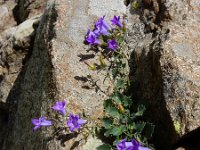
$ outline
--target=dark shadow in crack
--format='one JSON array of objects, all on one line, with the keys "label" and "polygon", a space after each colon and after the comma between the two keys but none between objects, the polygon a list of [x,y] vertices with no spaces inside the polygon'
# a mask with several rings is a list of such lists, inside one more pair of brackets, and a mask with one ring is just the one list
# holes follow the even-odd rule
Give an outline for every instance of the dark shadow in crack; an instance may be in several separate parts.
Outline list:
[{"label": "dark shadow in crack", "polygon": [[200,150],[200,127],[199,127],[194,130],[188,133],[183,136],[174,144],[173,148],[176,149],[180,147],[182,147],[186,150]]},{"label": "dark shadow in crack", "polygon": [[145,113],[145,120],[154,124],[155,125],[155,129],[152,140],[151,142],[155,145],[156,149],[161,150],[171,150],[174,143],[178,137],[178,134],[176,133],[172,119],[167,108],[163,93],[163,87],[164,87],[162,70],[161,68],[160,61],[161,53],[162,49],[160,44],[162,43],[158,37],[158,41],[154,40],[149,46],[145,45],[133,51],[131,55],[130,64],[129,64],[131,72],[130,73],[131,84],[131,88],[133,95],[133,99],[139,104],[144,104],[147,109]]},{"label": "dark shadow in crack", "polygon": [[41,149],[46,150],[47,142],[48,142],[42,134],[32,133],[32,127],[31,120],[32,118],[41,116],[43,112],[44,112],[50,116],[50,113],[46,111],[51,102],[47,99],[51,98],[54,99],[56,91],[56,89],[52,70],[53,66],[51,60],[50,45],[50,41],[56,36],[54,28],[55,23],[57,19],[57,13],[55,9],[55,4],[52,4],[42,17],[41,22],[38,28],[34,43],[34,46],[30,46],[33,50],[30,50],[30,54],[25,58],[23,63],[25,63],[20,72],[11,89],[7,99],[7,103],[9,107],[9,113],[7,125],[6,134],[4,137],[3,147],[2,150],[15,149]]}]

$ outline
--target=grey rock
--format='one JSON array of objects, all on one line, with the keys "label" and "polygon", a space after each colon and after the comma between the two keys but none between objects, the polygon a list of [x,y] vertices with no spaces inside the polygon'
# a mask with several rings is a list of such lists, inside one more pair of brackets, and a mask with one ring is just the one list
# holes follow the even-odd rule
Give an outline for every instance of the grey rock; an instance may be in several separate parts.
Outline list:
[{"label": "grey rock", "polygon": [[[163,56],[168,55],[172,56],[170,62],[174,64],[177,76],[179,76],[172,86],[167,88],[173,89],[175,93],[174,94],[167,103],[169,112],[172,114],[177,114],[176,116],[172,116],[173,120],[177,120],[180,121],[181,127],[181,135],[193,130],[200,126],[200,92],[199,94],[200,88],[200,72],[199,67],[200,63],[199,52],[200,54],[199,46],[200,28],[199,26],[200,20],[198,16],[199,12],[199,0],[193,0],[190,5],[186,2],[180,3],[176,3],[178,9],[181,9],[178,14],[175,13],[172,19],[174,19],[168,24],[168,28],[170,28],[170,33],[169,38],[163,46],[164,47]],[[184,109],[180,117],[177,110],[180,105]],[[164,69],[167,63],[163,63],[165,58],[163,57],[161,60],[162,66]],[[172,69],[162,70],[166,73],[172,71]],[[187,14],[186,18],[177,17],[183,15]],[[164,98],[169,99],[169,96]]]},{"label": "grey rock", "polygon": [[1,11],[0,16],[0,21],[1,19],[0,24],[0,28],[3,28],[5,26],[5,22],[3,21],[7,20],[5,19],[9,17],[9,11],[7,7],[3,5],[1,6],[0,7],[0,13]]},{"label": "grey rock", "polygon": [[[176,1],[167,0],[165,4],[166,9],[170,15],[172,20],[168,22],[162,22],[163,27],[161,31],[151,33],[147,33],[131,34],[128,37],[130,43],[128,43],[130,50],[134,49],[133,57],[130,63],[132,70],[131,76],[133,83],[134,97],[143,103],[147,105],[146,119],[154,123],[156,126],[153,139],[157,149],[170,150],[175,142],[178,140],[180,136],[193,130],[200,126],[200,95],[198,91],[200,91],[199,81],[200,77],[199,66],[199,19],[198,15],[200,11],[199,10],[198,0],[194,0],[191,5],[186,1]],[[143,22],[137,21],[137,14],[129,15],[130,26],[129,29],[130,34],[133,30],[139,31],[138,26],[143,26]],[[174,126],[178,124],[182,131],[177,131]],[[145,36],[141,35],[145,34]]]},{"label": "grey rock", "polygon": [[[0,55],[0,76],[1,74],[2,78],[0,81],[0,102],[6,103],[6,100],[15,81],[20,72],[23,65],[23,61],[27,53],[27,52],[31,45],[31,41],[35,34],[35,30],[33,26],[34,23],[39,21],[40,20],[40,16],[36,16],[36,17],[30,19],[26,21],[19,25],[20,26],[10,28],[6,30],[2,33],[2,37],[1,41],[2,45],[0,49],[1,54]],[[22,50],[15,50],[16,47]]]},{"label": "grey rock", "polygon": [[[12,35],[6,35],[9,36],[12,38],[13,45],[19,47],[23,47],[23,43],[25,45],[29,43],[30,43],[30,39],[34,34],[34,30],[35,30],[33,26],[33,24],[38,23],[40,20],[41,15],[40,15],[33,17],[25,21],[19,25],[20,26],[15,27],[14,32],[12,32],[13,30],[12,28],[10,34]],[[29,38],[28,42],[27,39],[27,38]]]},{"label": "grey rock", "polygon": [[[97,19],[102,16],[96,16],[99,12],[101,7],[108,8],[110,4],[119,2],[118,0],[114,1],[110,0],[98,6],[92,1],[84,0],[86,1],[79,0],[75,1],[65,0],[56,1],[50,0],[48,4],[37,31],[34,47],[31,57],[26,65],[22,69],[20,74],[9,95],[8,100],[10,108],[8,127],[3,149],[7,149],[11,150],[17,149],[42,150],[49,149],[56,150],[69,149],[73,146],[74,142],[80,140],[81,136],[66,142],[64,147],[61,146],[60,141],[55,138],[48,140],[55,128],[51,127],[47,129],[44,129],[39,132],[32,134],[32,128],[31,119],[35,117],[44,116],[48,115],[51,119],[55,114],[52,112],[51,107],[55,102],[57,100],[67,99],[67,106],[68,112],[80,113],[84,110],[92,119],[91,125],[95,123],[98,117],[103,116],[103,108],[102,104],[105,97],[104,91],[106,92],[109,85],[109,81],[103,82],[104,76],[92,71],[88,70],[87,66],[82,62],[80,62],[80,55],[89,54],[85,51],[90,47],[87,47],[83,44],[84,38],[88,28],[93,25],[95,19]],[[84,84],[80,79],[87,76],[87,75],[91,74],[93,79],[98,81],[99,89],[92,86],[90,90],[82,88]],[[114,5],[114,9],[105,14],[107,19],[111,19],[106,16],[113,16],[116,12],[119,14],[125,13],[125,5]],[[102,142],[96,139],[98,138],[91,139],[93,142],[86,143],[87,147],[92,147],[94,148]],[[89,11],[88,7],[93,7],[94,3],[97,9],[93,12]],[[79,146],[75,149],[82,149],[83,142],[81,141]],[[95,59],[87,60],[91,63],[95,62],[97,58],[93,58]],[[89,85],[90,87],[90,83],[85,83]]]}]

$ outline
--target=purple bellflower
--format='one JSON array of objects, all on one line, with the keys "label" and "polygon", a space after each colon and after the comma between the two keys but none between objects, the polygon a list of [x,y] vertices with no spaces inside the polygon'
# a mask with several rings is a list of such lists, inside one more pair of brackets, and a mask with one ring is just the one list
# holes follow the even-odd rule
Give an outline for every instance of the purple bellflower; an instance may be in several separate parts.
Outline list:
[{"label": "purple bellflower", "polygon": [[126,139],[124,139],[118,143],[117,146],[117,150],[133,150],[131,149],[132,147],[132,142],[126,142]]},{"label": "purple bellflower", "polygon": [[66,105],[66,99],[64,99],[64,100],[60,102],[56,102],[56,104],[51,108],[57,111],[63,115],[67,114],[66,113],[65,109]]},{"label": "purple bellflower", "polygon": [[71,114],[69,116],[69,121],[68,119],[67,124],[70,128],[71,133],[72,132],[76,129],[79,129],[81,126],[82,125],[86,123],[86,120],[80,119],[79,115],[75,115]]},{"label": "purple bellflower", "polygon": [[137,141],[134,139],[133,138],[131,142],[133,146],[133,150],[151,150],[147,147],[140,146],[142,145]]},{"label": "purple bellflower", "polygon": [[46,120],[46,117],[41,117],[38,119],[32,119],[32,124],[36,126],[33,128],[33,131],[35,131],[41,127],[42,126],[51,126],[52,125],[52,121]]},{"label": "purple bellflower", "polygon": [[117,150],[151,150],[149,148],[141,146],[141,144],[134,139],[130,142],[127,142],[126,139],[121,140],[123,141],[118,142],[117,146]]},{"label": "purple bellflower", "polygon": [[98,36],[97,37],[98,33],[99,32],[93,32],[89,30],[91,29],[88,29],[88,31],[86,35],[86,41],[91,45],[95,45],[100,44],[100,40],[97,38]]},{"label": "purple bellflower", "polygon": [[114,51],[117,49],[118,49],[118,44],[116,40],[114,39],[110,40],[108,40],[108,48]]},{"label": "purple bellflower", "polygon": [[120,16],[114,16],[114,17],[111,21],[113,26],[114,25],[115,25],[121,28],[123,26],[120,20]]},{"label": "purple bellflower", "polygon": [[97,35],[103,34],[104,35],[108,35],[106,36],[110,35],[109,30],[111,30],[110,26],[107,24],[105,20],[104,21],[105,16],[104,16],[100,18],[95,24],[96,29],[95,32]]}]

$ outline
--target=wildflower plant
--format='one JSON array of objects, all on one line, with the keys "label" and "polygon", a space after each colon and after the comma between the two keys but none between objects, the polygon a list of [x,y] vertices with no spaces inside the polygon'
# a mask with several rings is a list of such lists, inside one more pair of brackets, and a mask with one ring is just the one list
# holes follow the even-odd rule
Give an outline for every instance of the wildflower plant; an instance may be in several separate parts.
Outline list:
[{"label": "wildflower plant", "polygon": [[[148,142],[152,135],[155,126],[148,122],[144,121],[143,115],[146,109],[144,105],[137,105],[132,98],[131,91],[132,93],[129,78],[129,68],[128,63],[129,57],[129,53],[127,49],[125,41],[126,31],[126,24],[125,19],[121,19],[120,16],[114,16],[110,21],[111,25],[109,25],[105,19],[105,16],[101,16],[98,20],[94,25],[94,29],[88,29],[85,38],[85,42],[98,51],[99,62],[94,64],[88,64],[86,61],[85,63],[91,71],[99,70],[100,73],[103,69],[106,73],[105,78],[109,78],[111,84],[107,93],[107,97],[104,101],[104,109],[105,115],[101,119],[102,124],[97,126],[97,131],[100,131],[106,139],[109,139],[109,143],[102,145],[102,148],[106,150],[116,149],[119,150],[150,150],[150,146]],[[63,118],[64,122],[64,127],[59,127],[62,129],[68,134],[79,133],[86,133],[90,132],[90,128],[87,123],[89,118],[87,120],[83,119],[80,115],[69,113],[71,112],[66,111],[67,101],[65,100],[57,102],[51,107],[54,112],[60,113]],[[41,117],[37,119],[32,119],[32,124],[34,125],[33,132],[44,126],[51,126],[55,124],[60,121],[53,119],[48,119],[45,117]],[[91,75],[88,75],[88,80],[91,80]]]},{"label": "wildflower plant", "polygon": [[87,128],[83,128],[83,126],[87,124],[87,120],[81,119],[79,115],[76,115],[71,113],[67,113],[66,108],[67,101],[65,98],[63,101],[59,101],[57,102],[51,107],[54,112],[58,112],[63,118],[64,122],[60,123],[60,120],[56,119],[58,118],[52,119],[45,119],[48,117],[41,117],[37,119],[37,118],[32,119],[32,123],[34,126],[33,131],[35,131],[44,126],[46,127],[54,125],[56,128],[56,129],[55,133],[59,134],[59,132],[62,132],[63,134],[62,130],[63,130],[65,135],[69,135],[71,134],[73,135],[74,133],[78,134],[82,132],[82,131],[87,132],[88,132],[88,130]]},{"label": "wildflower plant", "polygon": [[[129,57],[129,53],[127,50],[125,41],[126,31],[126,24],[125,19],[121,20],[120,16],[114,16],[111,20],[111,27],[105,20],[105,16],[102,16],[95,24],[93,30],[89,29],[86,35],[85,40],[91,47],[95,47],[100,53],[99,60],[99,64],[97,67],[96,63],[88,66],[89,70],[103,70],[107,72],[105,78],[109,78],[111,81],[110,89],[107,95],[107,99],[104,100],[104,107],[105,115],[102,119],[102,125],[99,129],[105,138],[109,138],[112,142],[108,143],[107,149],[113,148],[119,150],[150,150],[150,148],[144,146],[149,146],[148,141],[151,137],[155,126],[148,122],[144,122],[143,115],[146,109],[144,105],[137,105],[134,101],[131,96],[131,88],[129,78],[129,68],[128,63]],[[89,40],[92,38],[94,40]]]}]

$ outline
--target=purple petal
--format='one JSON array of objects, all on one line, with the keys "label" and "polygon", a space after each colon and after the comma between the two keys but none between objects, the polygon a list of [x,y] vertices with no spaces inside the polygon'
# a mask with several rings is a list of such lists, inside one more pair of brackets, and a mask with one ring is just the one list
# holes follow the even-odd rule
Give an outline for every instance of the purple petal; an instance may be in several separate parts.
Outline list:
[{"label": "purple petal", "polygon": [[147,147],[139,146],[138,150],[152,150]]},{"label": "purple petal", "polygon": [[56,105],[55,105],[51,108],[55,110],[60,110],[60,108]]},{"label": "purple petal", "polygon": [[70,131],[73,132],[75,129],[75,127],[70,127]]},{"label": "purple petal", "polygon": [[78,124],[81,125],[86,123],[86,120],[80,119],[78,119]]},{"label": "purple petal", "polygon": [[96,29],[100,31],[98,32],[105,35],[109,35],[110,33],[107,31],[111,30],[110,26],[107,24],[105,20],[104,21],[105,16],[104,16],[100,18],[95,24]]},{"label": "purple petal", "polygon": [[42,126],[37,125],[39,126],[35,126],[33,129],[33,131],[35,131],[41,127]]},{"label": "purple petal", "polygon": [[67,100],[65,98],[62,102],[63,107],[67,106],[66,105]]},{"label": "purple petal", "polygon": [[96,33],[92,32],[89,30],[86,37],[86,41],[91,45],[100,44],[99,38],[98,40],[97,37],[97,35],[95,35],[100,33],[95,32],[97,33],[95,34]]},{"label": "purple petal", "polygon": [[112,24],[118,26],[118,27],[122,27],[123,26],[120,20],[120,16],[116,17],[118,16],[114,16],[113,20],[111,20]]},{"label": "purple petal", "polygon": [[123,141],[118,142],[117,146],[117,150],[125,150],[126,148],[126,144],[125,146],[126,139],[121,140]]},{"label": "purple petal", "polygon": [[131,140],[133,141],[131,141],[135,148],[136,146],[138,148],[140,145],[140,143],[134,139]]},{"label": "purple petal", "polygon": [[32,119],[32,124],[37,125],[39,125],[40,124],[39,119]]},{"label": "purple petal", "polygon": [[61,109],[59,112],[63,115],[67,114],[66,113],[65,109]]},{"label": "purple petal", "polygon": [[41,123],[41,126],[51,126],[52,125],[52,121],[47,120],[43,120]]},{"label": "purple petal", "polygon": [[118,49],[118,44],[116,40],[114,39],[110,40],[108,40],[108,48],[114,51],[117,49]]},{"label": "purple petal", "polygon": [[125,144],[126,148],[133,147],[133,146],[132,142],[125,142]]}]

